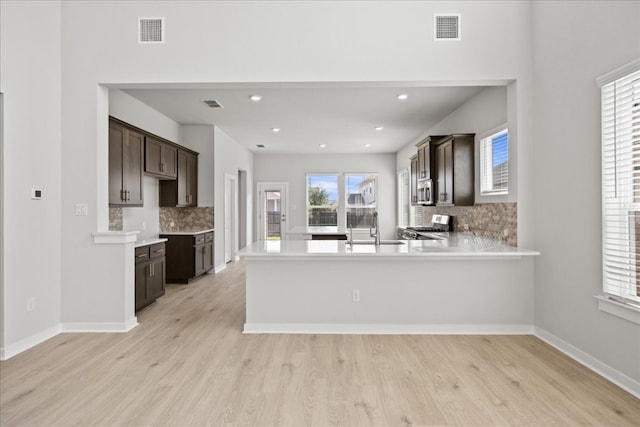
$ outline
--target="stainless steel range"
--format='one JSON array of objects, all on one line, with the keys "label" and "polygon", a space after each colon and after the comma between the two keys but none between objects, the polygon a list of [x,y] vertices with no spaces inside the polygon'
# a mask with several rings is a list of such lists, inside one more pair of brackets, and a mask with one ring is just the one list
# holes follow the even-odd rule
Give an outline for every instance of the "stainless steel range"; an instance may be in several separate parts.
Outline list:
[{"label": "stainless steel range", "polygon": [[429,227],[407,227],[402,234],[402,238],[406,240],[417,240],[430,239],[429,237],[424,235],[429,233],[446,232],[452,231],[452,216],[436,214],[432,216],[432,225]]}]

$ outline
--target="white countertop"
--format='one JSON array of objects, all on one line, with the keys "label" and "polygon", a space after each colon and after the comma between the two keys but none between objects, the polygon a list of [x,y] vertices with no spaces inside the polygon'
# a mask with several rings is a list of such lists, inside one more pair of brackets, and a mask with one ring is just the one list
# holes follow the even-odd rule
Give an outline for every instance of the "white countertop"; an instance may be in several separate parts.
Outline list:
[{"label": "white countertop", "polygon": [[134,245],[135,248],[140,247],[151,245],[168,241],[169,240],[165,238],[155,237],[148,237],[146,238],[141,240],[137,240]]},{"label": "white countertop", "polygon": [[437,240],[406,240],[399,244],[390,244],[377,246],[373,244],[360,244],[350,245],[347,241],[327,240],[313,240],[309,241],[299,240],[267,241],[255,242],[239,252],[240,257],[252,259],[279,258],[283,259],[297,257],[307,259],[333,257],[339,257],[344,259],[370,257],[378,258],[410,259],[419,259],[443,257],[453,258],[464,257],[486,257],[484,258],[535,256],[540,255],[537,251],[508,246],[504,242],[461,232],[450,232],[445,238]]},{"label": "white countertop", "polygon": [[325,234],[347,234],[347,230],[345,227],[329,226],[297,226],[289,230],[288,234],[310,235],[314,234],[318,235]]},{"label": "white countertop", "polygon": [[161,232],[158,234],[163,235],[196,235],[205,233],[212,232],[214,231],[214,227],[209,229],[185,230],[177,230],[165,232]]}]

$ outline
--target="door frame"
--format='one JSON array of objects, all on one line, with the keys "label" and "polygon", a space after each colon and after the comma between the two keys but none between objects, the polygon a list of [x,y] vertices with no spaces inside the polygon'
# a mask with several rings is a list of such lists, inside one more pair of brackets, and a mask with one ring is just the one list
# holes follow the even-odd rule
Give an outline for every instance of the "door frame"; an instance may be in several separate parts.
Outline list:
[{"label": "door frame", "polygon": [[286,240],[288,235],[289,228],[288,223],[290,218],[289,213],[289,182],[257,182],[257,195],[258,199],[256,216],[258,225],[258,233],[257,240],[260,241],[264,240],[265,231],[264,228],[264,223],[262,220],[262,215],[265,209],[263,195],[262,195],[265,190],[271,190],[275,189],[284,190],[284,202],[282,205],[281,210],[285,216],[284,226],[281,230],[281,236],[282,240]]},{"label": "door frame", "polygon": [[[229,173],[225,173],[223,208],[224,221],[223,232],[223,261],[225,264],[236,259],[238,241],[237,236],[237,229],[238,219],[237,215],[238,209],[238,193],[237,176]],[[227,250],[229,244],[229,254]]]}]

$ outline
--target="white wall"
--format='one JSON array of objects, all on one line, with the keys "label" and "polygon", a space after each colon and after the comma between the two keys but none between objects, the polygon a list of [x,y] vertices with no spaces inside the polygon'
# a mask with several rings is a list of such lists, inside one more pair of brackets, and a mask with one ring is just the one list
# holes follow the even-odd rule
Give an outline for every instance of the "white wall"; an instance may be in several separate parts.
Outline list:
[{"label": "white wall", "polygon": [[198,206],[203,207],[214,207],[215,184],[214,149],[214,127],[209,125],[183,125],[181,131],[180,144],[193,150],[199,153],[198,160]]},{"label": "white wall", "polygon": [[[306,173],[378,173],[378,200],[377,209],[379,213],[381,236],[385,239],[395,238],[396,222],[396,185],[395,154],[385,154],[307,155],[298,154],[282,155],[259,154],[254,157],[254,174],[255,182],[289,182],[289,229],[298,226],[306,226]],[[253,223],[257,231],[257,223]],[[254,211],[254,221],[256,216]]]},{"label": "white wall", "polygon": [[529,161],[535,165],[535,246],[541,253],[535,268],[535,324],[539,328],[636,381],[640,383],[640,326],[599,311],[592,296],[602,291],[602,286],[600,142],[600,92],[595,83],[596,78],[640,56],[640,2],[590,2],[533,2],[533,49],[535,85],[534,108],[534,157]]},{"label": "white wall", "polygon": [[[61,270],[60,248],[61,232],[61,53],[60,26],[61,6],[59,1],[47,1],[26,3],[1,1],[0,6],[0,90],[4,95],[3,149],[2,163],[3,209],[2,215],[5,226],[2,231],[3,247],[2,269],[3,273],[2,324],[2,341],[0,345],[0,358],[8,357],[57,333],[60,316]],[[43,200],[30,200],[31,187],[41,188],[43,192]],[[26,298],[35,298],[35,311],[26,312]],[[68,204],[66,214],[73,215],[73,209]]]},{"label": "white wall", "polygon": [[[247,218],[252,218],[254,197],[253,190],[253,181],[254,157],[252,153],[241,146],[223,131],[215,126],[214,148],[215,172],[215,204],[216,210],[214,218],[215,236],[215,242],[214,265],[217,271],[225,265],[224,254],[224,200],[225,174],[231,174],[237,178],[239,170],[247,171],[247,187],[246,202]],[[247,225],[247,244],[253,240],[253,226],[250,221]],[[239,198],[238,183],[236,178],[236,193]]]}]

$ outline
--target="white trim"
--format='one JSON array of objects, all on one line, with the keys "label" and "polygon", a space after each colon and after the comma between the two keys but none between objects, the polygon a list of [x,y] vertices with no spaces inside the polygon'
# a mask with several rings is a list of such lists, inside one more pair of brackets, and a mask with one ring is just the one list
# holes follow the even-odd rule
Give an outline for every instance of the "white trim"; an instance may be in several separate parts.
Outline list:
[{"label": "white trim", "polygon": [[123,244],[136,242],[139,231],[129,231],[127,232],[115,231],[113,232],[97,232],[93,233],[94,244]]},{"label": "white trim", "polygon": [[138,325],[137,319],[134,315],[134,317],[125,322],[86,322],[64,323],[61,324],[61,332],[85,333],[88,332],[100,332],[121,333],[128,332]]},{"label": "white trim", "polygon": [[596,81],[597,87],[601,88],[603,86],[627,75],[640,69],[640,59],[635,59],[637,60],[632,61],[597,78],[596,77]]},{"label": "white trim", "polygon": [[593,296],[598,300],[598,306],[599,310],[624,319],[637,324],[640,324],[640,307],[635,307],[631,305],[620,302],[608,297],[607,295],[598,294]]},{"label": "white trim", "polygon": [[375,335],[379,334],[400,335],[482,335],[520,335],[533,333],[533,325],[521,324],[403,324],[337,324],[315,323],[252,323],[246,322],[244,326],[243,333],[247,334],[252,333],[305,334],[360,334]]},{"label": "white trim", "polygon": [[640,382],[633,379],[593,357],[581,350],[558,337],[543,329],[536,326],[534,329],[534,335],[538,338],[565,354],[586,367],[615,384],[640,399]]},{"label": "white trim", "polygon": [[22,339],[15,343],[3,348],[0,348],[0,360],[4,361],[35,346],[56,336],[61,332],[61,325],[57,325]]},{"label": "white trim", "polygon": [[215,266],[214,273],[216,273],[216,274],[224,270],[226,267],[227,266],[226,263],[216,267]]}]

